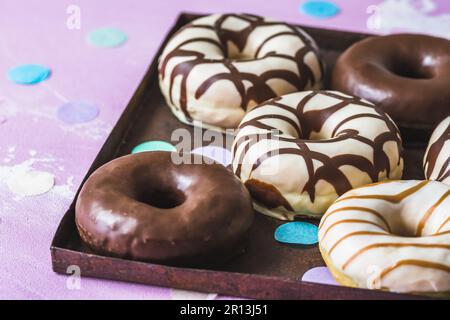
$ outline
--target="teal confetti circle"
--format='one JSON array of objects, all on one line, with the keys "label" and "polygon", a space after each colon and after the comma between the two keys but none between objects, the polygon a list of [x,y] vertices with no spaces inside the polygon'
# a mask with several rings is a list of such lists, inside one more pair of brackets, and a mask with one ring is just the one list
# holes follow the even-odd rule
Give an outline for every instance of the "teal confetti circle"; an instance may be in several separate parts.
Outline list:
[{"label": "teal confetti circle", "polygon": [[127,35],[121,30],[113,28],[99,28],[89,33],[87,39],[88,43],[93,46],[103,48],[111,48],[120,46],[124,44],[127,40]]},{"label": "teal confetti circle", "polygon": [[336,15],[340,12],[340,8],[335,4],[331,2],[327,1],[308,1],[301,4],[300,9],[304,14],[317,18],[330,18]]},{"label": "teal confetti circle", "polygon": [[13,68],[8,71],[7,77],[13,82],[19,84],[29,85],[36,84],[46,79],[50,76],[51,72],[50,68],[43,65],[35,64],[23,64],[25,65],[20,65]]},{"label": "teal confetti circle", "polygon": [[167,142],[163,141],[153,140],[155,141],[147,141],[140,144],[134,147],[131,152],[133,154],[144,152],[155,151],[165,151],[172,152],[176,151],[176,148],[171,144]]},{"label": "teal confetti circle", "polygon": [[310,223],[304,222],[296,221],[294,222],[290,222],[280,225],[275,231],[274,237],[276,241],[287,244],[302,245],[310,245],[318,243],[318,229],[316,225]]}]

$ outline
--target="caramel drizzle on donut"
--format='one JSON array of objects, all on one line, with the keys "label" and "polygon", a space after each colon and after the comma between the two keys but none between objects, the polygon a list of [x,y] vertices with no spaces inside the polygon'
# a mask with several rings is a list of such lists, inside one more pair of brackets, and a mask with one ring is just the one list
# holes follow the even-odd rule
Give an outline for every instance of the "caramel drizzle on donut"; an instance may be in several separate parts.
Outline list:
[{"label": "caramel drizzle on donut", "polygon": [[[410,243],[394,242],[396,236],[383,230],[384,231],[357,231],[349,232],[330,244],[330,248],[327,252],[328,257],[346,240],[356,236],[384,237],[381,239],[388,242],[381,242],[372,238],[372,244],[368,237],[369,244],[365,244],[361,241],[362,245],[353,252],[347,253],[341,267],[342,271],[344,271],[359,258],[366,253],[372,250],[391,247],[394,248],[418,248],[444,250],[450,250],[450,243]],[[381,194],[369,195],[351,196],[339,199],[341,201],[348,199],[374,199],[380,201],[388,201],[392,203],[398,203],[427,185],[430,181],[422,181],[394,195],[379,195]],[[402,266],[408,266],[408,265],[439,270],[450,273],[450,266],[436,262],[416,259],[403,259],[382,270],[378,278],[380,280],[394,270]],[[450,190],[448,190],[430,207],[421,219],[417,229],[416,236],[422,236],[423,229],[429,219],[436,210],[450,194]],[[319,227],[320,230],[329,216],[338,212],[354,210],[356,211],[361,210],[367,212],[371,212],[375,217],[379,218],[376,211],[369,208],[348,206],[329,211],[324,216]],[[427,237],[437,237],[450,234],[450,230],[440,232],[450,218],[446,218],[435,232]],[[325,237],[332,227],[342,222],[351,221],[351,219],[346,219],[348,215],[342,215],[337,217],[341,219],[329,226],[321,238],[322,245]],[[368,188],[366,185],[358,189]],[[385,184],[391,182],[381,182]]]},{"label": "caramel drizzle on donut", "polygon": [[[436,233],[442,232],[441,231],[450,220],[450,217],[447,218],[447,219],[443,221],[441,225],[440,225],[436,231]],[[450,230],[449,231],[450,233]]]},{"label": "caramel drizzle on donut", "polygon": [[[449,273],[450,273],[450,267],[446,265],[438,263],[423,260],[409,259],[404,259],[406,260],[401,260],[397,262],[393,265],[383,270],[380,274],[380,280],[381,280],[387,275],[396,269],[402,266],[416,266],[424,268],[429,268],[443,271]],[[376,279],[374,279],[375,283]]]},{"label": "caramel drizzle on donut", "polygon": [[439,205],[450,195],[450,190],[449,190],[443,194],[438,200],[438,201],[429,208],[420,221],[417,228],[416,235],[417,236],[421,236],[424,228],[428,220],[434,212]]},{"label": "caramel drizzle on donut", "polygon": [[[382,148],[387,141],[394,141],[397,146],[399,155],[402,155],[402,143],[396,126],[382,111],[374,109],[378,114],[359,113],[342,120],[336,127],[339,128],[348,121],[359,118],[371,117],[384,120],[389,131],[383,133],[371,140],[361,136],[356,130],[347,129],[342,131],[334,130],[335,135],[332,139],[308,141],[302,139],[308,139],[312,132],[319,132],[328,118],[338,111],[350,104],[357,104],[361,106],[373,108],[372,104],[363,101],[356,97],[346,97],[326,91],[313,91],[300,101],[296,107],[292,107],[280,103],[280,97],[267,101],[254,109],[269,105],[278,107],[293,113],[299,121],[301,136],[297,138],[275,137],[281,141],[293,142],[296,147],[288,148],[281,148],[275,151],[269,151],[259,157],[252,165],[251,172],[258,168],[261,163],[275,155],[292,154],[303,157],[308,173],[309,179],[301,192],[308,192],[311,202],[315,200],[315,187],[317,182],[322,179],[333,185],[337,194],[340,195],[353,188],[349,180],[339,167],[345,165],[351,165],[368,174],[373,181],[377,181],[379,173],[385,171],[389,176],[390,168],[389,158]],[[309,149],[307,143],[313,144],[328,143],[345,140],[346,139],[353,139],[368,145],[373,149],[373,164],[369,159],[358,155],[344,154],[331,157],[319,152]],[[242,136],[235,141],[233,151],[235,155],[240,144],[245,142],[247,147],[240,155],[235,170],[237,176],[241,175],[243,159],[251,144],[261,140],[274,138],[276,134],[267,133]],[[325,95],[340,100],[338,103],[325,109],[308,111],[304,110],[308,102],[316,95]],[[252,126],[260,129],[278,131],[278,129],[267,125],[259,121],[264,117],[257,117],[243,123],[239,126],[240,130],[246,126]],[[285,120],[283,115],[271,114],[265,118]],[[320,161],[323,165],[314,171],[313,160]],[[397,165],[402,160],[400,156]]]},{"label": "caramel drizzle on donut", "polygon": [[[175,66],[170,75],[169,97],[173,105],[173,96],[172,91],[174,80],[177,76],[181,76],[181,87],[179,105],[187,120],[193,121],[187,109],[187,78],[194,67],[202,64],[221,63],[228,69],[230,73],[219,73],[205,80],[195,91],[195,98],[199,99],[212,85],[221,80],[228,80],[232,82],[241,97],[241,108],[246,109],[251,101],[260,103],[277,95],[266,82],[271,79],[282,79],[288,82],[300,91],[313,85],[321,79],[315,79],[313,71],[305,64],[304,59],[309,52],[316,52],[310,40],[295,27],[281,22],[269,22],[258,16],[248,15],[224,14],[212,25],[201,25],[189,24],[180,29],[175,35],[188,28],[203,28],[215,31],[220,42],[210,38],[199,37],[191,39],[179,45],[170,52],[161,60],[159,68],[162,79],[166,76],[166,67],[171,59],[177,57],[192,57],[192,59],[182,62]],[[278,69],[266,71],[260,75],[239,71],[234,64],[236,60],[228,58],[228,42],[233,43],[241,52],[244,48],[250,35],[256,28],[263,26],[277,26],[277,25],[289,27],[290,32],[282,31],[270,36],[261,43],[257,50],[254,58],[274,57],[291,60],[297,64],[299,75],[289,70]],[[299,37],[305,45],[292,56],[270,52],[261,57],[257,56],[266,43],[276,37],[288,34]],[[206,42],[214,44],[220,48],[225,58],[221,59],[206,59],[203,53],[181,48],[186,44],[192,42]],[[242,30],[238,31],[227,30],[222,28],[222,24],[229,16],[249,22],[249,26]],[[253,85],[246,90],[243,81],[249,81]],[[323,74],[323,67],[319,60],[320,74]],[[243,60],[238,63],[244,63],[247,61]]]},{"label": "caramel drizzle on donut", "polygon": [[[437,138],[430,146],[428,150],[425,158],[426,160],[424,164],[425,177],[430,178],[436,168],[436,162],[447,140],[450,140],[450,123],[439,138]],[[439,170],[438,174],[435,180],[438,181],[442,181],[450,177],[450,155]]]},{"label": "caramel drizzle on donut", "polygon": [[[424,180],[414,186],[394,195],[381,195],[377,194],[373,195],[359,195],[349,196],[337,199],[335,202],[336,203],[350,199],[365,199],[382,200],[387,201],[393,203],[398,203],[419,190],[429,183],[429,181],[428,180]],[[385,182],[388,183],[390,182]]]},{"label": "caramel drizzle on donut", "polygon": [[370,231],[355,231],[357,232],[352,232],[344,236],[337,241],[335,243],[330,249],[328,252],[329,255],[332,255],[331,254],[340,243],[347,239],[351,237],[358,236],[363,236],[367,235],[374,236],[383,236],[392,237],[392,235],[386,232]]},{"label": "caramel drizzle on donut", "polygon": [[359,206],[347,206],[349,207],[344,207],[336,209],[326,213],[322,218],[319,225],[319,229],[322,227],[325,222],[330,216],[339,212],[346,211],[350,211],[354,210],[355,211],[361,211],[370,213],[374,215],[382,221],[385,225],[389,233],[390,231],[391,233],[391,229],[388,222],[387,221],[379,212],[373,209]]},{"label": "caramel drizzle on donut", "polygon": [[[349,238],[356,236],[366,235],[375,236],[379,236],[394,237],[393,235],[386,232],[370,231],[355,231],[357,232],[352,232],[344,236],[337,241],[333,245],[328,252],[329,255],[337,248],[340,243]],[[432,234],[431,237],[433,237],[445,235],[450,233],[450,230],[444,232]]]},{"label": "caramel drizzle on donut", "polygon": [[375,222],[370,221],[361,219],[344,219],[333,223],[327,228],[322,237],[321,241],[323,241],[330,230],[338,225],[342,224],[353,223],[358,223],[374,225],[382,230],[384,230],[382,226],[379,224]]},{"label": "caramel drizzle on donut", "polygon": [[403,247],[411,247],[424,248],[445,249],[450,250],[450,245],[442,244],[434,244],[412,243],[375,243],[370,245],[369,245],[359,250],[348,259],[347,260],[342,266],[342,270],[345,270],[348,266],[350,264],[358,257],[364,253],[373,249],[383,248],[390,247],[398,248]]}]

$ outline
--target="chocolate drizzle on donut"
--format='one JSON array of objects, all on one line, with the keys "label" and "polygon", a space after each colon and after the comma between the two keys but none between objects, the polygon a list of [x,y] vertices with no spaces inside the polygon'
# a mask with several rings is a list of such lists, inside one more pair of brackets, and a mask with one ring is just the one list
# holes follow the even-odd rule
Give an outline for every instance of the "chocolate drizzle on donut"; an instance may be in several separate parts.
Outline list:
[{"label": "chocolate drizzle on donut", "polygon": [[[300,156],[304,159],[309,177],[300,193],[307,192],[311,201],[315,201],[316,193],[316,185],[319,180],[324,180],[333,186],[337,194],[341,195],[352,188],[352,183],[340,168],[345,165],[352,166],[367,174],[372,181],[378,181],[381,172],[389,176],[391,168],[390,160],[384,149],[385,143],[392,141],[396,146],[399,155],[397,166],[401,163],[402,145],[400,136],[396,126],[383,111],[377,109],[371,104],[356,97],[350,97],[327,91],[312,91],[301,99],[296,106],[291,106],[281,103],[282,97],[275,98],[266,102],[251,111],[270,105],[274,106],[294,114],[296,120],[286,120],[285,112],[281,114],[271,113],[265,116],[251,117],[249,113],[239,127],[240,131],[249,126],[263,130],[263,133],[237,135],[233,148],[234,160],[234,170],[237,176],[241,176],[244,157],[253,144],[265,139],[277,139],[282,142],[291,142],[295,144],[290,147],[281,147],[275,150],[270,150],[262,154],[252,163],[249,175],[265,161],[275,156],[287,154]],[[373,149],[373,161],[361,155],[344,153],[330,157],[323,153],[312,150],[311,146],[315,144],[329,144],[348,139],[353,140],[366,144]],[[362,136],[357,130],[340,128],[349,121],[359,118],[375,118],[383,121],[388,129],[372,139]],[[354,112],[335,126],[329,139],[317,140],[310,140],[313,133],[317,133],[321,131],[326,121],[336,113],[351,104],[369,108],[372,112]],[[327,96],[339,100],[339,102],[331,106],[314,110],[305,110],[311,99],[319,95]],[[289,123],[295,130],[298,136],[290,137],[276,128],[265,123],[264,119],[277,119]],[[313,167],[315,161],[321,162],[321,166],[317,168]],[[245,149],[238,152],[238,148],[245,143]]]},{"label": "chocolate drizzle on donut", "polygon": [[[441,167],[437,169],[437,161],[439,156],[443,151],[445,143],[450,140],[450,123],[449,118],[443,121],[449,122],[442,134],[433,141],[431,141],[426,154],[424,164],[425,177],[429,179],[433,176],[435,176],[433,180],[439,181],[443,181],[450,178],[450,153]],[[437,175],[432,174],[437,170]],[[445,123],[442,124],[445,125]]]},{"label": "chocolate drizzle on donut", "polygon": [[250,179],[245,182],[245,185],[251,194],[255,196],[255,200],[261,203],[265,203],[267,207],[272,208],[280,207],[281,206],[291,211],[293,210],[289,203],[284,198],[278,190],[271,185],[254,179]]},{"label": "chocolate drizzle on donut", "polygon": [[[312,70],[304,61],[306,55],[311,52],[317,54],[314,44],[298,28],[282,22],[267,21],[262,17],[251,15],[223,14],[212,24],[191,23],[185,26],[176,33],[174,37],[185,30],[191,28],[201,28],[214,31],[218,39],[203,37],[192,38],[181,43],[161,58],[159,66],[159,73],[161,78],[170,77],[169,97],[172,105],[176,105],[173,96],[173,85],[176,77],[181,77],[181,87],[178,105],[188,121],[193,120],[187,109],[188,104],[187,93],[187,80],[194,67],[201,65],[221,63],[228,71],[215,74],[203,81],[195,90],[195,99],[201,98],[210,87],[219,81],[224,80],[231,81],[241,97],[240,107],[245,110],[252,103],[260,103],[276,96],[276,92],[268,85],[267,81],[273,79],[281,79],[289,83],[299,91],[313,87],[322,80],[316,79]],[[231,56],[228,45],[233,44],[241,53],[246,46],[250,35],[258,28],[269,26],[284,26],[283,30],[268,37],[258,46],[254,55],[246,60]],[[254,73],[239,71],[238,64],[247,63],[260,59],[270,58],[273,57],[292,61],[297,65],[298,73],[285,69],[270,69],[258,75]],[[267,42],[277,37],[290,35],[300,38],[305,45],[291,55],[284,54],[271,51],[260,56],[260,52]],[[224,58],[216,59],[207,58],[202,52],[184,48],[184,46],[195,42],[205,42],[219,47]],[[229,17],[241,20],[249,24],[244,29],[237,31],[226,29],[222,25]],[[167,76],[166,72],[167,66],[173,58],[191,57],[191,59],[178,63]],[[321,75],[323,71],[323,65],[318,61]],[[244,82],[251,83],[249,87],[244,87]]]}]

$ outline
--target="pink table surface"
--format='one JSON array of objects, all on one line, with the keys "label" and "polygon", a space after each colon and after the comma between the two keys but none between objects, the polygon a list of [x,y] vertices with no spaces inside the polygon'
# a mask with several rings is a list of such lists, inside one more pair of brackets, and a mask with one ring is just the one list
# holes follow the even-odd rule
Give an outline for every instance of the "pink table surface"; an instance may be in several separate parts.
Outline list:
[{"label": "pink table surface", "polygon": [[[208,0],[148,1],[74,0],[34,1],[2,0],[0,4],[0,116],[7,119],[0,127],[0,298],[32,299],[175,299],[180,297],[211,298],[205,295],[196,295],[164,288],[92,279],[81,277],[79,287],[72,287],[70,278],[52,273],[49,246],[57,226],[89,166],[132,95],[165,35],[181,11],[205,13],[222,12],[243,12],[259,14],[301,24],[329,28],[382,33],[425,30],[429,33],[450,36],[450,1],[367,0],[363,1],[333,0],[343,9],[338,16],[328,19],[317,19],[306,16],[298,11],[300,0],[248,0],[218,1]],[[50,192],[40,196],[20,197],[10,192],[5,182],[18,170],[25,167],[50,172],[55,176],[56,184]],[[68,125],[56,118],[57,108],[66,101],[90,101],[100,107],[100,116],[95,120],[86,124]],[[40,63],[51,67],[52,75],[48,80],[33,86],[15,85],[6,78],[6,71],[12,67],[24,63]],[[103,26],[121,28],[130,37],[125,45],[112,49],[98,49],[87,45],[85,39],[89,31]],[[67,9],[72,3],[81,9],[81,29],[72,31],[66,27]],[[377,27],[377,22],[382,21],[376,30],[368,30],[368,26]]]}]

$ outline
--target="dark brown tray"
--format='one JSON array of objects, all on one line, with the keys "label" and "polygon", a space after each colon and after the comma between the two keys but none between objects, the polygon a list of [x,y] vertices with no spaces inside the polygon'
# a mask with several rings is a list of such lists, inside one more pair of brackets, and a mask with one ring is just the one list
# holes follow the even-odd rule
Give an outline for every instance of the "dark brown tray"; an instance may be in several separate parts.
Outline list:
[{"label": "dark brown tray", "polygon": [[[294,247],[277,243],[273,236],[274,231],[282,222],[257,214],[249,237],[250,241],[245,254],[239,256],[220,268],[211,270],[180,268],[102,256],[89,251],[81,242],[74,222],[75,202],[79,190],[58,227],[51,246],[52,267],[55,272],[66,274],[67,266],[78,265],[81,269],[82,276],[104,278],[191,290],[212,292],[227,295],[255,298],[284,299],[413,299],[422,297],[304,282],[300,280],[303,274],[312,267],[325,265],[316,246],[302,247]],[[98,167],[115,158],[129,153],[134,146],[146,140],[162,140],[169,141],[173,128],[185,128],[192,132],[192,128],[181,123],[173,116],[166,105],[158,87],[157,58],[161,53],[160,49],[130,102],[96,158],[83,181]],[[317,41],[327,65],[327,71],[331,70],[338,55],[350,45],[369,35],[305,27],[304,28]],[[407,165],[405,178],[422,178],[421,163],[424,147],[416,144],[407,148],[405,159]],[[180,15],[161,47],[163,48],[169,36],[182,26],[199,15],[185,14]],[[404,137],[410,135],[404,132]]]}]

